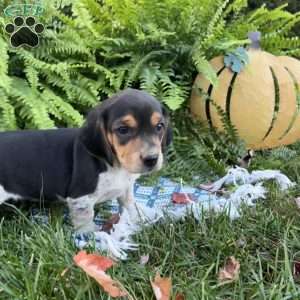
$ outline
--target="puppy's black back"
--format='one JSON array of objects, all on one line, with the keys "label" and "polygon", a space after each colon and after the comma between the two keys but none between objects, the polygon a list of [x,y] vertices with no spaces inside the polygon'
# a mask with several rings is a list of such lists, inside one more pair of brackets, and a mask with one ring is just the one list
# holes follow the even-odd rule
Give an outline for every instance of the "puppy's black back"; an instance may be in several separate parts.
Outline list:
[{"label": "puppy's black back", "polygon": [[[52,130],[30,130],[6,132],[0,133],[0,184],[8,192],[30,198],[39,198],[43,196],[47,199],[53,199],[58,195],[64,197],[69,196],[72,192],[70,185],[72,181],[80,184],[80,178],[76,178],[77,175],[72,173],[74,168],[79,172],[86,167],[85,171],[95,170],[88,176],[93,176],[94,184],[96,183],[97,168],[92,157],[88,153],[81,149],[81,156],[85,154],[85,160],[86,166],[82,165],[82,161],[75,161],[79,146],[78,139],[79,129],[54,129]],[[87,192],[83,179],[82,186],[72,186],[77,189],[76,197]],[[83,171],[82,176],[87,175]],[[89,184],[88,189],[92,186]]]}]

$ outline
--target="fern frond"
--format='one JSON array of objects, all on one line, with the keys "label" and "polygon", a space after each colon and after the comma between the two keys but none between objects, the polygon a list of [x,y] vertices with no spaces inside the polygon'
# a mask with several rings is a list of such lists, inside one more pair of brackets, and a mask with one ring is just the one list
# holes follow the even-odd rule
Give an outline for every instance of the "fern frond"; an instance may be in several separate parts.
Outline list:
[{"label": "fern frond", "polygon": [[211,65],[207,59],[200,54],[198,55],[194,55],[193,58],[194,62],[199,73],[200,73],[205,77],[215,86],[218,84],[218,78],[216,72]]},{"label": "fern frond", "polygon": [[67,126],[73,126],[78,127],[82,125],[83,123],[83,116],[68,103],[64,101],[61,97],[57,96],[54,92],[47,88],[41,93],[41,95],[44,101],[48,107],[48,111],[52,114],[54,114],[57,119],[59,120],[67,123]]},{"label": "fern frond", "polygon": [[24,70],[26,74],[26,77],[29,83],[33,89],[37,89],[39,80],[38,75],[38,74],[37,70],[33,67],[29,65],[27,65]]},{"label": "fern frond", "polygon": [[136,80],[144,65],[148,62],[153,59],[157,56],[163,56],[167,54],[169,54],[169,52],[165,50],[161,50],[157,51],[152,51],[147,54],[139,59],[139,58],[136,59],[134,69],[129,72],[129,76],[126,82],[125,86],[129,87],[132,83],[132,82]]},{"label": "fern frond", "polygon": [[10,88],[11,82],[11,80],[9,76],[8,75],[8,63],[9,59],[8,52],[8,47],[3,38],[0,35],[0,87],[4,89],[4,90],[8,92]]},{"label": "fern frond", "polygon": [[14,107],[10,104],[9,100],[7,97],[4,89],[0,88],[0,95],[1,99],[0,104],[0,131],[7,130],[7,129],[12,130],[17,128],[17,124],[16,120],[15,111]]},{"label": "fern frond", "polygon": [[49,116],[49,112],[47,111],[47,107],[40,96],[37,90],[33,90],[24,80],[17,78],[13,78],[14,89],[12,89],[11,94],[14,100],[18,100],[18,103],[14,103],[16,108],[19,112],[20,117],[27,123],[27,128],[33,128],[35,127],[40,129],[51,128],[56,127],[53,121]]},{"label": "fern frond", "polygon": [[279,159],[284,161],[288,161],[296,157],[297,155],[297,151],[289,148],[285,146],[284,146],[271,150],[269,156],[275,159]]},{"label": "fern frond", "polygon": [[224,15],[227,16],[232,12],[236,15],[242,11],[243,9],[247,8],[248,2],[248,0],[234,0],[233,2],[229,4],[227,8],[225,10]]},{"label": "fern frond", "polygon": [[187,89],[184,85],[180,86],[176,80],[172,81],[171,77],[174,76],[174,75],[171,69],[167,70],[163,71],[165,72],[159,72],[159,77],[158,84],[160,85],[161,89],[161,99],[171,110],[175,110],[179,108],[186,99],[188,94]]},{"label": "fern frond", "polygon": [[140,75],[141,87],[141,88],[149,93],[154,96],[158,93],[157,83],[159,78],[159,66],[157,65],[150,65],[149,67],[143,68],[143,69]]}]

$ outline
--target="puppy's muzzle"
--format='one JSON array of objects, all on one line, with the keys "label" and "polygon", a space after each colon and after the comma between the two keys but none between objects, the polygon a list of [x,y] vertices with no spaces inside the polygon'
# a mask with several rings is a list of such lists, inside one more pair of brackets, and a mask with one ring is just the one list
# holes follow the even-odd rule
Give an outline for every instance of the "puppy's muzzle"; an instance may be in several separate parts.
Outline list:
[{"label": "puppy's muzzle", "polygon": [[143,158],[142,159],[144,165],[148,170],[152,170],[156,165],[158,161],[159,156],[156,154],[154,155],[149,155]]}]

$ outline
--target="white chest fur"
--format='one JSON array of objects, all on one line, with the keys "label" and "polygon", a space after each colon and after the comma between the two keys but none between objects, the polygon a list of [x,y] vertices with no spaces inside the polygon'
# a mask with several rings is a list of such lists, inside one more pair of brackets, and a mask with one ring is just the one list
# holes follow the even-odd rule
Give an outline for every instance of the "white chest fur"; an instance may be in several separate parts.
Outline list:
[{"label": "white chest fur", "polygon": [[134,181],[140,176],[137,174],[132,174],[123,169],[117,168],[110,168],[105,172],[100,174],[98,180],[97,186],[95,191],[92,196],[96,198],[96,202],[102,202],[118,197],[125,196],[129,189],[133,189]]},{"label": "white chest fur", "polygon": [[83,232],[93,231],[96,230],[93,220],[94,212],[94,206],[95,204],[118,198],[122,206],[124,206],[129,209],[134,201],[133,194],[133,186],[135,181],[141,174],[132,174],[123,169],[117,168],[109,168],[106,172],[99,174],[97,186],[95,190],[92,194],[86,195],[75,199],[67,198],[71,219],[76,230]]}]

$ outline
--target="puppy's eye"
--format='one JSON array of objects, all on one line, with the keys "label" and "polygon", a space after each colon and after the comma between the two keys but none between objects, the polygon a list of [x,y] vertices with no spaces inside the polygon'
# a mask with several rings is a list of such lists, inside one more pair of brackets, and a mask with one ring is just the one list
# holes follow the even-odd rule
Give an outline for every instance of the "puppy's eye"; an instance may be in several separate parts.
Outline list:
[{"label": "puppy's eye", "polygon": [[118,128],[117,127],[117,132],[122,135],[125,135],[129,133],[130,129],[128,126],[122,126]]},{"label": "puppy's eye", "polygon": [[158,123],[155,128],[157,132],[159,132],[164,128],[164,124],[162,123]]}]

